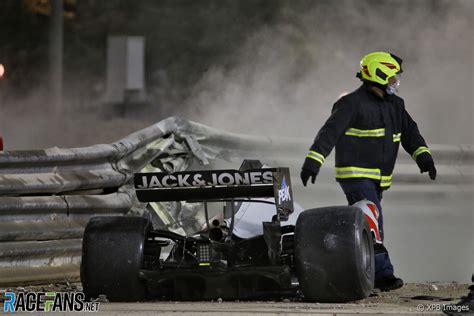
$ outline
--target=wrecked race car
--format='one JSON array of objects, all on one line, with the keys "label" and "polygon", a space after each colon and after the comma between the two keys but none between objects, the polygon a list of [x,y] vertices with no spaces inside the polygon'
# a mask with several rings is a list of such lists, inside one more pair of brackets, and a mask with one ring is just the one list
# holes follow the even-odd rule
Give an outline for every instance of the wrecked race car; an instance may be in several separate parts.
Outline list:
[{"label": "wrecked race car", "polygon": [[[377,215],[375,205],[368,201],[362,201],[356,206],[334,206],[304,210],[294,203],[288,168],[260,168],[250,169],[243,167],[239,170],[210,170],[167,173],[140,173],[135,175],[134,182],[137,197],[141,202],[175,201],[202,202],[206,220],[203,229],[193,236],[184,236],[167,230],[153,229],[150,220],[142,217],[95,217],[90,220],[84,232],[81,269],[81,279],[86,296],[92,299],[104,294],[110,301],[138,301],[150,299],[182,300],[239,299],[267,299],[301,297],[310,302],[345,302],[363,299],[369,295],[374,286],[374,247],[378,230],[373,220]],[[217,203],[224,208],[222,213],[210,219],[208,205]]]}]

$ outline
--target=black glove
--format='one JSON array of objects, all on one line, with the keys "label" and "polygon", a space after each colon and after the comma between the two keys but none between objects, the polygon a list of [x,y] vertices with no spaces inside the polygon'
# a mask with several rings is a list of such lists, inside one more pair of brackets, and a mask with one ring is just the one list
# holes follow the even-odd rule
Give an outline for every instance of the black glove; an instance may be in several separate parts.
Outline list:
[{"label": "black glove", "polygon": [[314,185],[316,178],[316,177],[319,172],[319,168],[316,168],[316,169],[312,171],[307,169],[302,169],[300,175],[304,186],[306,186],[309,179],[311,176],[311,181]]},{"label": "black glove", "polygon": [[437,171],[435,167],[434,162],[430,153],[426,152],[421,154],[416,158],[416,162],[420,169],[420,173],[428,172],[429,174],[430,179],[434,180],[436,179]]}]

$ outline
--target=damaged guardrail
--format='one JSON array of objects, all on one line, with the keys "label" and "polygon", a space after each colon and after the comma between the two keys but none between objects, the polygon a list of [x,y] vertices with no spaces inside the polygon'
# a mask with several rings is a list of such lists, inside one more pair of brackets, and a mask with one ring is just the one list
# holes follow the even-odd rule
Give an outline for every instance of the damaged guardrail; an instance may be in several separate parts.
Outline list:
[{"label": "damaged guardrail", "polygon": [[[195,164],[207,165],[211,162],[226,161],[234,162],[237,167],[243,158],[258,158],[272,165],[285,165],[293,169],[293,176],[298,177],[300,166],[311,140],[242,135],[225,132],[179,118],[171,117],[114,143],[81,148],[67,149],[52,148],[44,150],[2,152],[0,158],[0,287],[17,284],[50,282],[78,277],[82,236],[85,225],[92,216],[103,215],[143,214],[149,210],[156,212],[162,223],[172,227],[183,220],[178,219],[187,208],[183,206],[177,208],[173,205],[145,205],[137,201],[133,190],[128,183],[134,173],[142,170],[151,171],[155,170],[176,171],[184,170]],[[470,146],[453,146],[440,145],[431,147],[442,176],[437,184],[459,186],[473,183],[474,149]],[[416,184],[427,180],[420,178],[411,158],[405,155],[399,161],[396,181]],[[332,179],[332,172],[322,172],[322,181]],[[300,183],[296,178],[292,183]],[[324,168],[330,168],[330,162]]]},{"label": "damaged guardrail", "polygon": [[[186,149],[191,147],[199,149],[198,144],[190,144],[193,140],[186,135],[179,134],[176,130],[178,118],[171,118],[135,133],[113,144],[71,149],[54,148],[44,150],[2,152],[0,156],[0,287],[21,282],[31,283],[78,277],[81,252],[81,241],[85,225],[91,217],[101,215],[123,215],[130,212],[134,207],[145,208],[136,202],[133,192],[126,185],[133,174],[148,165],[159,156],[171,149],[175,168],[186,167],[186,160],[191,158],[193,152]],[[188,144],[184,147],[180,141],[176,141],[175,136],[184,139]]]}]

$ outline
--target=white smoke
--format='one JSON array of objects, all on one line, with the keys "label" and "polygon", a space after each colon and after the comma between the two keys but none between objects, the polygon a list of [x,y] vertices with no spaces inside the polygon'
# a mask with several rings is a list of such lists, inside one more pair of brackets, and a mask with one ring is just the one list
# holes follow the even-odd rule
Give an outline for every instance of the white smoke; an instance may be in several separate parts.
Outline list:
[{"label": "white smoke", "polygon": [[187,102],[186,117],[217,127],[238,132],[276,135],[313,137],[330,113],[332,105],[342,93],[354,90],[361,83],[354,77],[361,57],[368,52],[379,50],[392,52],[404,58],[401,89],[399,95],[405,99],[407,108],[418,123],[429,143],[473,144],[473,120],[472,67],[473,63],[472,18],[474,1],[386,1],[382,2],[346,0],[321,4],[314,2],[312,6],[299,11],[281,9],[281,22],[276,25],[266,26],[252,34],[239,51],[234,53],[235,66],[231,68],[217,65],[208,71],[195,87],[195,92]]}]

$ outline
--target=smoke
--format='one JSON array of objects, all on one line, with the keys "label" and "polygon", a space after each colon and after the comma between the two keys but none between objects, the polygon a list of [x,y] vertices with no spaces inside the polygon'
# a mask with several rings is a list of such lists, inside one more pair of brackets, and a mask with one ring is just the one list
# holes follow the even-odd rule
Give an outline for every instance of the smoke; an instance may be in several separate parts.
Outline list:
[{"label": "smoke", "polygon": [[[361,84],[355,77],[361,57],[372,51],[390,51],[404,59],[400,91],[399,95],[405,99],[406,108],[416,121],[428,144],[474,144],[473,67],[473,25],[474,1],[399,1],[340,0],[308,3],[306,7],[298,8],[282,5],[279,22],[257,29],[225,64],[212,66],[195,87],[192,95],[187,101],[184,114],[189,118],[221,129],[250,134],[299,137],[308,140],[308,145],[329,115],[333,104],[341,94],[355,89]],[[397,274],[409,282],[431,280],[455,280],[465,282],[470,274],[470,255],[459,259],[460,268],[443,270],[457,254],[447,252],[454,243],[467,254],[473,248],[469,240],[472,229],[472,200],[467,193],[463,199],[445,192],[441,202],[434,202],[418,187],[410,187],[396,182],[394,187],[385,194],[384,208],[387,242]],[[292,184],[296,200],[311,207],[343,203],[343,195],[334,182],[324,181],[324,168],[315,186],[303,188],[299,181]],[[414,190],[416,196],[411,198],[396,196],[397,190]],[[292,174],[298,173],[305,152],[297,166],[292,165]],[[439,178],[446,176],[446,169],[439,165]],[[434,189],[426,183],[425,193]],[[323,190],[330,187],[335,190],[328,193]],[[423,271],[412,268],[423,265]],[[465,192],[458,186],[452,190]]]},{"label": "smoke", "polygon": [[[473,26],[472,17],[474,2],[467,0],[438,0],[402,1],[346,0],[322,1],[281,1],[275,17],[251,31],[240,46],[227,56],[219,58],[185,94],[190,96],[183,102],[178,98],[166,99],[166,95],[174,95],[177,87],[158,84],[147,87],[148,91],[165,91],[165,99],[152,99],[151,106],[141,114],[131,116],[127,113],[121,116],[112,115],[101,102],[100,94],[104,87],[103,78],[88,78],[86,70],[75,75],[68,74],[64,85],[67,90],[64,97],[65,109],[62,113],[51,113],[47,98],[47,88],[39,86],[33,91],[25,91],[17,87],[9,87],[0,81],[0,135],[4,136],[7,149],[26,149],[56,146],[74,147],[114,141],[132,132],[172,115],[177,115],[219,128],[240,133],[302,137],[310,140],[328,117],[333,104],[341,94],[356,89],[360,83],[355,77],[361,57],[372,50],[391,51],[404,59],[404,70],[399,94],[405,99],[407,108],[417,122],[428,143],[474,144],[473,79]],[[155,34],[157,25],[150,22],[147,27],[143,34]],[[156,64],[161,56],[149,56],[148,63]],[[207,41],[222,39],[220,35],[206,37]],[[86,62],[83,67],[104,67]],[[128,113],[133,114],[136,109],[132,104]],[[164,70],[170,77],[173,68]],[[146,68],[151,74],[157,69]],[[16,96],[8,93],[16,89]],[[151,36],[146,42],[151,46]],[[240,23],[233,20],[227,23]]]},{"label": "smoke", "polygon": [[473,28],[472,17],[474,5],[473,1],[362,1],[346,0],[319,3],[310,1],[306,7],[291,7],[290,3],[281,6],[279,23],[264,26],[249,37],[244,45],[229,58],[231,65],[216,65],[209,70],[196,85],[192,95],[186,102],[185,114],[188,118],[223,129],[244,133],[305,137],[313,137],[329,115],[332,105],[342,93],[356,89],[361,84],[355,77],[361,57],[369,52],[378,50],[393,52],[404,59],[401,87],[399,95],[405,99],[407,109],[418,123],[422,132],[429,143],[473,144],[473,77]]}]

